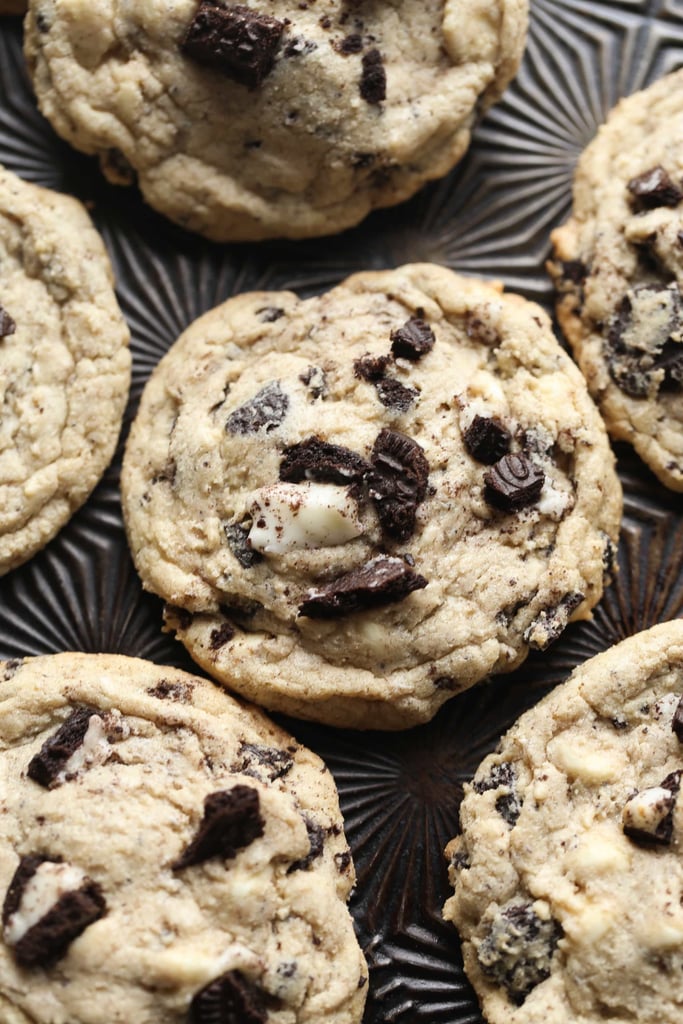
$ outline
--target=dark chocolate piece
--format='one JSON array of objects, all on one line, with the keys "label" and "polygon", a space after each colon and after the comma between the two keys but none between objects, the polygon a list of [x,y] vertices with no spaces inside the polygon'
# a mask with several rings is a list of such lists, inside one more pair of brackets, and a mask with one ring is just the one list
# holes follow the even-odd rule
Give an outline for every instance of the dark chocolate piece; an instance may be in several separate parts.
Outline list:
[{"label": "dark chocolate piece", "polygon": [[323,828],[306,815],[303,815],[304,821],[306,826],[309,842],[309,852],[305,857],[292,863],[287,870],[287,875],[299,870],[306,870],[310,869],[312,862],[323,854],[324,846],[325,832]]},{"label": "dark chocolate piece", "polygon": [[204,816],[195,837],[180,856],[172,865],[174,872],[201,863],[213,857],[228,859],[234,858],[240,849],[247,847],[264,832],[264,821],[260,814],[258,791],[249,786],[237,785],[228,790],[214,792],[206,797],[204,803]]},{"label": "dark chocolate piece", "polygon": [[683,388],[683,297],[676,282],[668,285],[642,285],[623,298],[610,323],[604,343],[606,359],[611,377],[620,389],[632,397],[639,398],[661,389],[676,390]]},{"label": "dark chocolate piece", "polygon": [[382,530],[394,540],[406,541],[414,532],[417,508],[426,495],[429,471],[429,465],[420,444],[402,433],[383,429],[376,439],[371,456],[372,467],[366,478],[370,496],[375,503]]},{"label": "dark chocolate piece", "polygon": [[374,48],[362,56],[362,71],[360,83],[360,94],[363,99],[370,104],[378,104],[386,99],[386,74],[381,53],[378,49]]},{"label": "dark chocolate piece", "polygon": [[675,803],[680,789],[682,769],[669,774],[658,786],[666,792],[667,796],[658,796],[656,800],[650,802],[650,821],[642,813],[637,816],[638,825],[629,813],[629,804],[639,799],[647,801],[648,795],[652,793],[651,788],[640,791],[629,800],[624,808],[623,829],[625,835],[636,842],[647,844],[669,845],[673,836]]},{"label": "dark chocolate piece", "polygon": [[306,480],[346,485],[360,482],[370,467],[364,458],[347,448],[323,441],[314,436],[285,449],[279,472],[280,480],[297,483]]},{"label": "dark chocolate piece", "polygon": [[210,634],[209,643],[210,649],[214,651],[218,650],[231,640],[235,634],[235,630],[230,622],[226,621],[219,626],[213,629]]},{"label": "dark chocolate piece", "polygon": [[2,305],[0,305],[0,339],[13,334],[16,332],[16,323]]},{"label": "dark chocolate piece", "polygon": [[363,48],[363,40],[361,34],[357,33],[351,33],[339,41],[332,44],[334,49],[340,54],[344,56],[360,53]]},{"label": "dark chocolate piece", "polygon": [[505,512],[513,512],[534,504],[539,498],[545,479],[545,473],[523,454],[515,454],[509,453],[502,458],[484,475],[485,487],[484,496],[488,503]]},{"label": "dark chocolate piece", "polygon": [[588,275],[588,266],[581,260],[576,259],[572,260],[566,260],[559,261],[563,280],[574,285],[580,285],[584,283]]},{"label": "dark chocolate piece", "polygon": [[226,6],[216,0],[202,0],[180,46],[183,52],[205,66],[217,69],[235,81],[253,88],[259,86],[272,69],[277,49],[285,26],[284,22],[240,4]]},{"label": "dark chocolate piece", "polygon": [[260,779],[264,778],[271,782],[286,775],[293,767],[293,759],[290,753],[280,749],[249,743],[242,741],[239,750],[239,758],[231,768],[231,771],[250,775]]},{"label": "dark chocolate piece", "polygon": [[385,375],[387,369],[391,362],[391,356],[387,355],[380,355],[374,356],[370,354],[365,355],[354,361],[354,375],[369,382],[374,383],[382,379]]},{"label": "dark chocolate piece", "polygon": [[262,560],[262,555],[251,547],[248,539],[248,535],[251,527],[251,520],[248,527],[242,523],[232,523],[226,524],[224,528],[228,545],[231,551],[239,563],[245,568],[251,568],[255,564]]},{"label": "dark chocolate piece", "polygon": [[507,790],[498,796],[495,803],[496,810],[510,826],[514,827],[521,811],[522,803],[516,788],[516,773],[513,765],[507,761],[493,766],[489,775],[483,779],[473,781],[473,788],[475,792],[480,793],[501,788]]},{"label": "dark chocolate piece", "polygon": [[672,729],[679,741],[683,743],[683,695],[680,699],[674,714],[672,722]]},{"label": "dark chocolate piece", "polygon": [[403,326],[392,331],[390,336],[392,344],[390,349],[396,358],[403,358],[415,361],[418,360],[432,349],[435,343],[435,336],[430,326],[420,317],[415,316],[407,320]]},{"label": "dark chocolate piece", "polygon": [[492,465],[509,452],[511,441],[511,434],[496,417],[475,416],[463,435],[463,440],[466,448],[470,455],[478,461],[485,464]]},{"label": "dark chocolate piece", "polygon": [[378,556],[359,569],[349,572],[317,589],[309,591],[299,608],[299,615],[314,618],[336,618],[362,610],[379,607],[402,600],[415,590],[424,588],[428,581],[408,567],[401,558]]},{"label": "dark chocolate piece", "polygon": [[[37,967],[44,968],[51,966],[65,955],[69,946],[87,927],[106,913],[106,903],[99,885],[87,878],[79,889],[64,893],[57,901],[22,937],[13,948],[15,958],[20,966],[27,968]],[[19,910],[25,888],[44,862],[61,863],[59,858],[30,855],[22,858],[9,886],[3,907],[2,920],[6,926],[11,916]]]},{"label": "dark chocolate piece", "polygon": [[74,709],[56,733],[45,741],[39,751],[30,761],[27,770],[27,776],[45,788],[52,788],[58,784],[57,778],[72,755],[81,745],[87,732],[91,717],[100,713],[89,707],[81,706]]},{"label": "dark chocolate piece", "polygon": [[659,207],[676,207],[683,197],[683,193],[674,183],[667,172],[660,164],[632,179],[627,184],[631,205],[634,211],[638,212]]},{"label": "dark chocolate piece", "polygon": [[266,1024],[268,1015],[264,995],[261,989],[248,979],[239,970],[231,970],[213,981],[194,996],[190,1005],[188,1024]]},{"label": "dark chocolate piece", "polygon": [[550,975],[552,956],[563,933],[560,924],[552,918],[545,920],[539,917],[529,903],[514,904],[509,903],[498,911],[477,951],[477,958],[484,973],[495,982],[505,988],[511,1001],[520,1006],[532,990]]},{"label": "dark chocolate piece", "polygon": [[280,425],[286,417],[289,407],[289,399],[287,395],[282,389],[278,381],[273,381],[264,386],[253,398],[233,411],[226,422],[226,430],[230,433],[244,435],[255,433],[264,428],[268,432]]}]

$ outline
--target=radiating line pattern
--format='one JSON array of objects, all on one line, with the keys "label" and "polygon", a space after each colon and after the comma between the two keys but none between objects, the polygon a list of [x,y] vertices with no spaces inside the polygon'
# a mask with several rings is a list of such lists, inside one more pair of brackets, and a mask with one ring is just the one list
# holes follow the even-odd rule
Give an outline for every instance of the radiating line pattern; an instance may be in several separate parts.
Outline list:
[{"label": "radiating line pattern", "polygon": [[[145,382],[153,368],[188,323],[226,297],[251,289],[292,289],[304,296],[319,292],[357,270],[390,267],[407,261],[434,260],[466,273],[496,277],[549,306],[550,290],[543,268],[551,228],[562,221],[569,208],[573,170],[580,153],[616,100],[683,64],[683,0],[534,0],[527,56],[516,82],[477,128],[472,148],[457,169],[401,207],[376,212],[361,226],[332,239],[220,247],[188,235],[147,208],[134,190],[117,189],[104,182],[94,160],[69,151],[38,113],[23,64],[19,20],[0,22],[0,162],[31,181],[69,191],[87,201],[112,257],[120,302],[131,328],[134,363],[133,386],[121,443],[111,466],[86,505],[45,549],[25,566],[0,580],[0,658],[62,650],[118,651],[192,669],[182,647],[161,631],[160,602],[142,591],[126,547],[118,484],[123,439]],[[497,678],[449,702],[429,725],[400,734],[342,732],[287,719],[284,724],[325,758],[337,781],[359,879],[351,906],[370,967],[370,989],[365,1024],[482,1024],[476,1001],[463,974],[456,932],[441,919],[441,906],[449,894],[442,848],[457,830],[462,785],[519,714],[567,677],[576,665],[642,627],[683,614],[683,519],[677,498],[664,490],[629,452],[621,448],[620,470],[627,494],[618,575],[589,622],[573,624],[548,653],[534,655],[512,676]]]}]

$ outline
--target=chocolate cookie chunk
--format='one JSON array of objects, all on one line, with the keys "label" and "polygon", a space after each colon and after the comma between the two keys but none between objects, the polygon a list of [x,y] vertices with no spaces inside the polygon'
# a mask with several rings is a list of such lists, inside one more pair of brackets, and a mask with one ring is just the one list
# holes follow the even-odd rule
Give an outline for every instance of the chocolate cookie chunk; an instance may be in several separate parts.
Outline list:
[{"label": "chocolate cookie chunk", "polygon": [[238,434],[247,434],[256,433],[262,430],[269,431],[280,425],[286,417],[289,407],[289,399],[278,381],[273,381],[264,386],[252,399],[232,412],[226,422],[226,429],[229,433]]},{"label": "chocolate cookie chunk", "polygon": [[247,786],[237,785],[230,790],[212,793],[204,800],[204,816],[195,837],[172,866],[175,872],[192,865],[200,864],[213,857],[228,859],[234,858],[239,850],[247,846],[263,834],[264,822],[259,810],[259,798],[258,791]]},{"label": "chocolate cookie chunk", "polygon": [[391,538],[403,542],[410,538],[415,528],[417,508],[426,495],[429,470],[428,462],[420,445],[410,437],[395,431],[383,429],[374,443],[371,459],[373,469],[367,473],[368,490],[375,503],[383,531]]},{"label": "chocolate cookie chunk", "polygon": [[362,610],[401,601],[415,590],[424,588],[428,581],[408,567],[402,559],[378,556],[359,570],[355,570],[309,592],[299,608],[300,615],[315,618],[334,618]]},{"label": "chocolate cookie chunk", "polygon": [[259,13],[242,4],[225,5],[217,0],[201,0],[182,44],[182,50],[201,64],[216,68],[236,81],[254,88],[260,85],[272,68],[285,23],[266,14]]}]

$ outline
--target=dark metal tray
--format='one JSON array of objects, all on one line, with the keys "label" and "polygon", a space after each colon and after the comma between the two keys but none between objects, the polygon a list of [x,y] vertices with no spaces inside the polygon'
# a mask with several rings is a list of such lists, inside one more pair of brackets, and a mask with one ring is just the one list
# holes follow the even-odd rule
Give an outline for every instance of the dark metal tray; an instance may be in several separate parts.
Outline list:
[{"label": "dark metal tray", "polygon": [[[452,174],[399,208],[373,214],[363,225],[332,240],[219,247],[182,232],[147,209],[134,192],[114,189],[102,180],[95,162],[77,154],[56,138],[36,109],[23,64],[19,18],[0,21],[0,161],[27,179],[74,194],[87,202],[109,248],[117,276],[119,300],[132,330],[134,377],[124,436],[148,374],[185,326],[203,312],[234,293],[257,288],[289,288],[306,295],[322,291],[353,271],[427,259],[469,273],[502,279],[509,287],[550,306],[550,287],[543,269],[550,230],[568,214],[574,162],[616,100],[683,64],[683,0],[532,0],[531,32],[522,71],[504,99],[478,128],[471,151]],[[620,573],[590,622],[573,625],[545,655],[533,655],[520,670],[453,699],[429,725],[398,734],[344,732],[280,718],[295,735],[323,756],[336,777],[359,876],[351,907],[371,969],[366,1024],[475,1024],[482,1020],[463,972],[456,932],[440,918],[448,889],[442,849],[457,828],[462,783],[513,720],[582,661],[636,630],[683,614],[683,496],[666,491],[626,448],[619,448],[619,466],[625,490],[625,516],[619,555]],[[117,652],[194,669],[181,647],[160,632],[161,602],[143,593],[129,556],[122,524],[118,488],[121,445],[112,466],[90,500],[50,545],[22,568],[0,580],[0,658],[72,650]]]}]

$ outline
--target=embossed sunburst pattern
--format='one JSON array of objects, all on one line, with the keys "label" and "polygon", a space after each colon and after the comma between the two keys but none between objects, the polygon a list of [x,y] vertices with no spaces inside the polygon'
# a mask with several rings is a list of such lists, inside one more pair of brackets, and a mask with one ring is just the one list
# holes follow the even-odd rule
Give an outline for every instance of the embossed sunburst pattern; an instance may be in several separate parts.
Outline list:
[{"label": "embossed sunburst pattern", "polygon": [[[550,306],[550,286],[543,268],[550,230],[565,218],[571,202],[571,177],[579,154],[616,100],[683,64],[683,2],[679,0],[533,0],[529,42],[521,73],[502,101],[478,127],[469,154],[453,172],[399,208],[376,212],[361,226],[333,239],[220,247],[190,236],[146,208],[134,190],[115,189],[101,178],[95,161],[71,152],[52,132],[37,110],[22,60],[20,19],[0,22],[0,161],[29,180],[73,193],[88,201],[109,250],[116,273],[119,298],[132,332],[135,378],[118,456],[88,502],[50,545],[25,566],[0,581],[0,658],[71,649],[120,652],[192,668],[181,646],[160,631],[160,602],[143,593],[127,550],[120,509],[118,481],[122,445],[145,380],[185,325],[218,302],[244,290],[290,288],[305,296],[330,287],[353,271],[430,259],[466,273],[492,277]],[[476,1000],[463,974],[457,935],[441,918],[441,907],[449,892],[442,849],[457,829],[462,785],[516,717],[587,658],[642,627],[683,614],[683,515],[679,496],[666,492],[626,448],[620,450],[620,471],[627,496],[617,577],[590,621],[572,625],[546,655],[535,654],[513,675],[497,678],[449,702],[429,725],[400,734],[342,732],[286,719],[285,725],[326,759],[337,780],[359,878],[351,907],[371,970],[366,1024],[482,1024]]]}]

